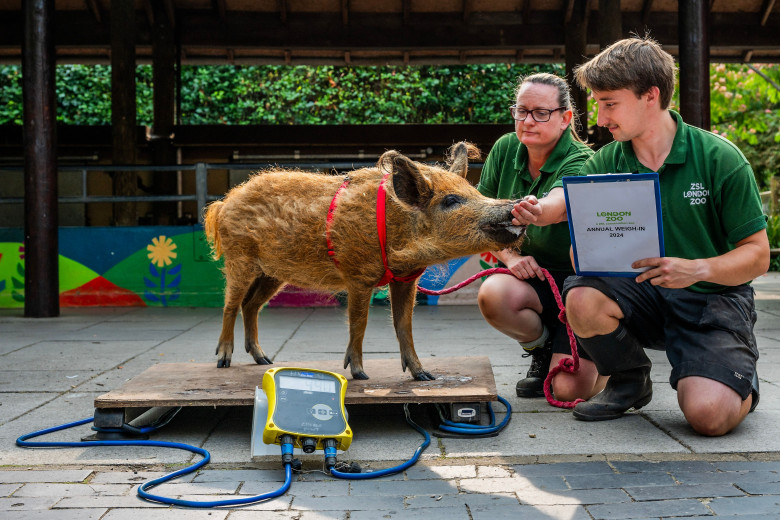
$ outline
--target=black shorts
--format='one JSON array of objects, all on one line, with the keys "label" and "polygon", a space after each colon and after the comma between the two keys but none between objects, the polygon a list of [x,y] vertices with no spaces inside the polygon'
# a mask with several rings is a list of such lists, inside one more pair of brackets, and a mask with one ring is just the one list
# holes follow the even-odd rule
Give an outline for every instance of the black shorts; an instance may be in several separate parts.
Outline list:
[{"label": "black shorts", "polygon": [[753,328],[757,318],[754,303],[754,291],[750,285],[731,286],[721,293],[700,293],[685,289],[668,289],[652,285],[649,281],[637,284],[633,278],[617,277],[590,277],[572,276],[565,281],[564,294],[572,288],[584,286],[595,288],[616,302],[624,315],[623,325],[647,348],[665,351],[672,368],[669,382],[676,390],[679,379],[690,376],[699,376],[718,381],[735,390],[744,401],[754,388],[752,384],[759,355]]},{"label": "black shorts", "polygon": [[[552,352],[562,354],[571,354],[571,347],[569,338],[565,326],[558,318],[560,311],[549,282],[547,279],[543,280],[535,277],[523,280],[529,284],[536,293],[541,303],[543,311],[540,316],[542,321],[548,329],[551,337]],[[564,281],[571,273],[558,271],[549,271],[559,290],[562,293]],[[580,347],[578,351],[579,356],[584,359],[590,359]]]}]

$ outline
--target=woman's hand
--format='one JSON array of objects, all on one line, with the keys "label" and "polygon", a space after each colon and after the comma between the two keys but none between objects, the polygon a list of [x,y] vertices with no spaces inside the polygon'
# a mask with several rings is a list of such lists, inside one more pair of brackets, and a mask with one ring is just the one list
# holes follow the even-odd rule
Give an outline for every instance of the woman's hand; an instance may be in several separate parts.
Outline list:
[{"label": "woman's hand", "polygon": [[541,280],[545,280],[544,274],[535,259],[531,256],[524,256],[518,255],[506,262],[504,262],[512,273],[519,279],[523,280],[535,277],[539,278]]}]

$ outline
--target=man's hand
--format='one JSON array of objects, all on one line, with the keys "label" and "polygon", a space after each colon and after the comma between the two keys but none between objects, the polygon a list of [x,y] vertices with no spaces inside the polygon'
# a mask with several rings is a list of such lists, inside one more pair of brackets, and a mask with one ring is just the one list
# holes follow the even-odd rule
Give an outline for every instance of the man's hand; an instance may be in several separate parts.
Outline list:
[{"label": "man's hand", "polygon": [[530,278],[537,277],[541,280],[545,280],[544,275],[536,261],[532,256],[517,256],[507,262],[504,262],[512,273],[518,278],[522,280]]},{"label": "man's hand", "polygon": [[662,287],[675,289],[688,287],[704,279],[702,268],[702,261],[685,259],[673,257],[656,257],[643,259],[632,263],[632,268],[638,269],[647,268],[645,272],[636,277],[636,282],[640,283],[650,279],[651,284]]},{"label": "man's hand", "polygon": [[525,197],[515,205],[511,213],[515,217],[511,223],[516,226],[534,224],[536,223],[541,215],[543,210],[539,203],[538,199],[533,194]]}]

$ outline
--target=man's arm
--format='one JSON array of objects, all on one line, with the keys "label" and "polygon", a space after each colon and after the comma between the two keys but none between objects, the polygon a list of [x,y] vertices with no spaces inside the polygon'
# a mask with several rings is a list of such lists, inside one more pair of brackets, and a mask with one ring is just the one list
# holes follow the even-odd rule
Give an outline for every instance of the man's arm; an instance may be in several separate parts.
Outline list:
[{"label": "man's arm", "polygon": [[737,242],[735,249],[717,257],[693,260],[670,257],[642,259],[633,263],[632,268],[650,268],[635,279],[639,283],[649,279],[652,284],[668,288],[684,288],[701,281],[705,281],[727,286],[736,286],[750,281],[767,272],[770,260],[768,239],[765,228]]},{"label": "man's arm", "polygon": [[514,206],[512,213],[515,218],[513,220],[513,225],[527,225],[532,224],[538,226],[544,226],[561,222],[568,220],[563,187],[556,187],[550,191],[546,197],[539,199],[532,195],[525,198]]}]

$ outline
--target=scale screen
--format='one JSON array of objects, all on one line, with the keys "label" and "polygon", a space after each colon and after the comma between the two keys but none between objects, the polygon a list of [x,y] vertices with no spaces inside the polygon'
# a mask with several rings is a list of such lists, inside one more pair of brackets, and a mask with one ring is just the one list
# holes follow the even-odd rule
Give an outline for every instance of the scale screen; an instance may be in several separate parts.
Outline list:
[{"label": "scale screen", "polygon": [[324,372],[300,370],[281,370],[274,375],[276,389],[275,394],[276,405],[273,412],[272,421],[280,430],[318,437],[327,436],[337,436],[343,433],[347,426],[346,420],[342,413],[341,390],[341,382],[333,376]]},{"label": "scale screen", "polygon": [[336,385],[335,381],[331,380],[314,379],[307,377],[294,377],[279,374],[279,389],[298,390],[312,392],[321,392],[335,394],[337,393]]}]

